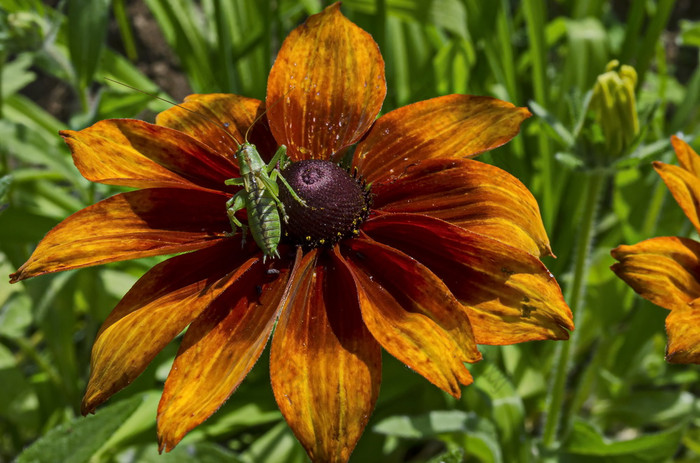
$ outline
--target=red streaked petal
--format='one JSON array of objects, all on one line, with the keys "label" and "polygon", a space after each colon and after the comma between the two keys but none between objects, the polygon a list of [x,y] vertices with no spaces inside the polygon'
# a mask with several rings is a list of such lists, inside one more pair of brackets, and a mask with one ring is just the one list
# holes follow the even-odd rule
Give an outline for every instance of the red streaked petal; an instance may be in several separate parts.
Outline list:
[{"label": "red streaked petal", "polygon": [[[91,375],[82,405],[83,414],[94,412],[95,408],[132,381],[140,374],[160,351],[225,290],[236,283],[250,266],[250,262],[246,262],[251,253],[240,255],[240,239],[232,239],[209,248],[174,257],[155,266],[140,279],[123,298],[102,325],[92,349],[91,366]],[[222,259],[221,255],[230,255],[230,259]]]},{"label": "red streaked petal", "polygon": [[343,243],[350,249],[343,252],[346,264],[350,270],[356,286],[364,322],[374,337],[388,352],[440,388],[458,398],[461,394],[460,385],[468,385],[474,380],[462,362],[475,362],[481,359],[475,343],[469,319],[447,287],[429,270],[418,262],[397,250],[365,238],[349,240]]},{"label": "red streaked petal", "polygon": [[12,282],[48,273],[149,256],[177,253],[206,247],[223,238],[230,225],[225,211],[226,195],[194,189],[180,189],[158,188],[118,194],[79,211],[68,217],[49,232],[38,245],[31,257],[17,272],[11,275]]},{"label": "red streaked petal", "polygon": [[700,231],[700,179],[693,173],[680,166],[676,166],[657,161],[653,162],[654,168],[663,180],[676,201],[699,233]]},{"label": "red streaked petal", "polygon": [[471,157],[504,144],[517,135],[522,121],[532,115],[528,110],[494,98],[468,95],[449,95],[419,102],[394,110],[379,118],[363,141],[359,143],[355,152],[353,163],[369,182],[401,176],[407,168],[426,159]]},{"label": "red streaked petal", "polygon": [[334,462],[346,462],[366,425],[377,398],[381,379],[381,351],[378,344],[363,324],[352,279],[344,265],[323,257],[316,249],[306,255],[296,285],[298,292],[289,302],[277,325],[271,348],[271,381],[277,402],[285,418],[313,461]]},{"label": "red streaked petal", "polygon": [[698,279],[700,272],[700,243],[690,239],[677,237],[658,237],[643,241],[634,245],[621,245],[611,251],[612,256],[619,261],[611,267],[613,271],[639,294],[655,304],[667,309],[672,310],[683,307],[700,296],[700,283]]},{"label": "red streaked petal", "polygon": [[288,268],[281,269],[272,282],[266,270],[270,267],[261,265],[259,257],[246,262],[241,268],[240,278],[213,302],[188,328],[166,382],[158,410],[158,423],[159,450],[170,451],[187,433],[214,413],[237,388],[255,364],[262,352],[272,331],[289,274]]},{"label": "red streaked petal", "polygon": [[695,176],[700,178],[700,156],[684,141],[675,135],[671,137],[671,142],[681,166]]},{"label": "red streaked petal", "polygon": [[72,131],[68,130],[60,132],[71,150],[75,165],[86,179],[94,182],[139,188],[169,187],[190,188],[197,186],[218,190],[224,189],[224,180],[238,175],[238,171],[229,160],[213,152],[206,146],[182,132],[137,120],[129,119],[113,119],[98,122],[92,126],[80,131]]},{"label": "red streaked petal", "polygon": [[233,160],[239,144],[245,140],[245,136],[249,132],[248,141],[256,145],[260,153],[265,157],[274,154],[276,144],[267,124],[267,120],[264,116],[256,122],[257,117],[263,114],[265,104],[259,100],[231,94],[194,94],[186,97],[184,102],[159,114],[156,119],[156,123],[185,133],[209,146],[211,150],[223,156],[227,159]]},{"label": "red streaked petal", "polygon": [[668,336],[668,342],[666,356],[666,360],[671,363],[700,363],[700,300],[697,299],[688,304],[674,308],[666,318],[666,329]]},{"label": "red streaked petal", "polygon": [[474,232],[488,236],[538,256],[552,254],[536,200],[521,182],[505,171],[494,166],[467,159],[430,159],[407,169],[404,175],[392,181],[373,183],[372,190],[374,197],[373,208],[388,212],[399,212],[424,214],[444,220]]},{"label": "red streaked petal", "polygon": [[368,219],[362,229],[374,239],[405,252],[425,265],[443,281],[462,304],[469,317],[477,343],[500,345],[545,339],[568,339],[568,330],[573,330],[572,314],[564,300],[557,282],[542,263],[533,255],[488,237],[480,235],[431,217],[411,214],[388,214]]},{"label": "red streaked petal", "polygon": [[384,74],[384,63],[377,45],[371,36],[343,16],[338,2],[328,7],[322,12],[308,18],[306,22],[292,31],[283,43],[269,76],[267,91],[268,118],[272,132],[279,144],[286,145],[292,160],[312,159],[329,159],[331,155],[357,141],[370,127],[380,110],[386,93],[386,84]]}]

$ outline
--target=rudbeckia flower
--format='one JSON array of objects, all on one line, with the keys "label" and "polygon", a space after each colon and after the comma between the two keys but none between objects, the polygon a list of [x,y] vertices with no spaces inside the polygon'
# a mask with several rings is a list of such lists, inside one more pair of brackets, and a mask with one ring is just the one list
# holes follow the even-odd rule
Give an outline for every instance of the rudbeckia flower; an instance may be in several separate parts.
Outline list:
[{"label": "rudbeckia flower", "polygon": [[[639,294],[653,303],[670,311],[666,319],[666,330],[668,337],[665,359],[671,363],[700,363],[700,243],[684,237],[656,237],[631,245],[622,245],[612,250],[611,254],[618,262],[611,267],[613,271]],[[700,231],[700,157],[687,143],[673,135],[671,140],[680,165],[676,166],[657,161],[653,163],[654,168],[664,181],[674,198],[699,233]]]},{"label": "rudbeckia flower", "polygon": [[[275,398],[287,422],[313,461],[347,461],[369,418],[380,390],[381,347],[441,389],[456,397],[473,380],[464,363],[481,359],[477,344],[505,344],[544,339],[566,339],[574,323],[557,283],[538,258],[551,252],[535,199],[519,181],[499,168],[467,159],[511,140],[529,111],[489,97],[450,95],[416,103],[378,117],[386,92],[383,60],[373,38],[344,17],[336,3],[295,29],[284,42],[268,78],[266,116],[252,128],[250,139],[267,160],[283,144],[293,162],[281,173],[306,204],[302,205],[279,188],[290,221],[281,223],[280,257],[266,260],[254,241],[232,233],[225,206],[238,187],[224,185],[227,179],[240,176],[234,155],[248,128],[264,110],[264,102],[235,95],[191,95],[184,104],[161,113],[154,124],[126,119],[101,121],[82,131],[62,131],[79,171],[90,181],[139,188],[110,197],[69,217],[47,234],[28,261],[10,278],[17,281],[42,274],[147,256],[180,253],[149,270],[122,299],[101,327],[93,348],[90,377],[81,410],[88,414],[139,375],[160,350],[187,328],[162,394],[157,420],[160,449],[170,450],[192,429],[212,415],[233,393],[259,357],[271,336],[270,375]],[[335,163],[355,144],[348,170]]]}]

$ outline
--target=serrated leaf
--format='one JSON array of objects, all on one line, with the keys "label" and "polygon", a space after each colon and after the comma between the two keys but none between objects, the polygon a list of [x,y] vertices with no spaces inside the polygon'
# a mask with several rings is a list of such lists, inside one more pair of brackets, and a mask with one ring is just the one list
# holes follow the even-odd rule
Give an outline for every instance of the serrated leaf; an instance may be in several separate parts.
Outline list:
[{"label": "serrated leaf", "polygon": [[76,418],[69,423],[57,426],[48,432],[19,455],[16,463],[51,463],[55,462],[74,463],[87,462],[91,457],[111,436],[138,407],[141,402],[141,397],[136,397],[102,408],[94,415]]}]

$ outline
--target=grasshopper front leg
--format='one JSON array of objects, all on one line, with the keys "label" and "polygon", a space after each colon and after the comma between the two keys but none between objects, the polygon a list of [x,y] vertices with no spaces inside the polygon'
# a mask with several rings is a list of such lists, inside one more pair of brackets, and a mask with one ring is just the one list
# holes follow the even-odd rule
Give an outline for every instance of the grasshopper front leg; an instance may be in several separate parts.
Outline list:
[{"label": "grasshopper front leg", "polygon": [[279,168],[285,168],[289,161],[289,157],[286,156],[287,149],[285,145],[280,145],[270,161],[266,166],[266,170],[269,175],[271,173],[275,170],[279,170]]},{"label": "grasshopper front leg", "polygon": [[[271,182],[276,184],[277,177],[288,190],[294,199],[304,206],[306,206],[305,201],[300,197],[296,193],[286,180],[281,174],[280,169],[285,167],[289,160],[289,159],[286,155],[287,149],[285,145],[280,145],[280,146],[271,160],[266,166],[266,170],[269,175],[269,178]],[[267,185],[269,189],[269,185]]]},{"label": "grasshopper front leg", "polygon": [[231,225],[232,231],[226,235],[231,236],[235,234],[238,227],[240,227],[242,231],[242,247],[244,246],[246,241],[247,227],[235,217],[235,213],[240,210],[246,208],[247,197],[247,193],[245,190],[241,190],[232,197],[226,202],[227,212]]}]

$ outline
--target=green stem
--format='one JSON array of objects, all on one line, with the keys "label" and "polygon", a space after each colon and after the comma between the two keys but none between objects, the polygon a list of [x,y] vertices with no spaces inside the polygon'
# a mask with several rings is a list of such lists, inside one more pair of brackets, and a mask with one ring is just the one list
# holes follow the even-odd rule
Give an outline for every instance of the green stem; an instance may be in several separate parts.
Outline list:
[{"label": "green stem", "polygon": [[665,184],[657,179],[652,198],[650,202],[642,228],[642,236],[647,237],[652,236],[657,226],[663,204],[668,190]]},{"label": "green stem", "polygon": [[[546,76],[546,45],[545,36],[546,8],[543,2],[536,0],[525,0],[523,4],[529,41],[529,50],[532,61],[533,89],[535,102],[548,109],[549,82]],[[555,198],[552,192],[552,168],[553,158],[550,147],[550,139],[544,130],[540,130],[537,137],[538,141],[538,150],[540,158],[541,190],[540,202],[542,206],[542,213],[545,229],[552,230],[555,208],[554,202]]]},{"label": "green stem", "polygon": [[129,23],[129,19],[126,10],[124,0],[115,0],[113,3],[113,8],[115,19],[119,28],[126,55],[131,62],[135,62],[138,58],[138,55],[134,37]]},{"label": "green stem", "polygon": [[0,50],[0,119],[4,118],[3,117],[4,107],[3,88],[3,84],[2,86],[3,80],[2,75],[6,58],[7,58],[7,54],[4,50]]},{"label": "green stem", "polygon": [[[607,177],[603,172],[594,171],[587,177],[586,194],[583,198],[584,202],[584,209],[580,226],[581,234],[578,240],[575,257],[573,280],[568,297],[570,307],[575,321],[579,320],[578,313],[585,291],[591,245],[595,235],[597,206]],[[578,326],[571,340],[560,344],[557,353],[555,379],[550,391],[547,409],[547,416],[543,436],[543,443],[545,447],[551,449],[556,441],[562,410],[571,351],[582,327]]]}]

